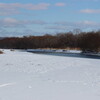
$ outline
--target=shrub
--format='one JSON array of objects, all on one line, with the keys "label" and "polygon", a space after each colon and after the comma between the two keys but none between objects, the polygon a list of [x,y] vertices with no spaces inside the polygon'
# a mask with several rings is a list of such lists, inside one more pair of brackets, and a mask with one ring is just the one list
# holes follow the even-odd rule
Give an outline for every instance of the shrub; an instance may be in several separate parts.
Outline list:
[{"label": "shrub", "polygon": [[1,52],[0,50],[0,54],[3,54],[2,50]]}]

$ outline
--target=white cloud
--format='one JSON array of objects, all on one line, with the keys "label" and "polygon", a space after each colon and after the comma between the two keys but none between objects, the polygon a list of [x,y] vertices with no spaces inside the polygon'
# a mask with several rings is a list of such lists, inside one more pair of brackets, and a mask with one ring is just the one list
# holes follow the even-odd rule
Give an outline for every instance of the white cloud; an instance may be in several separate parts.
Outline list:
[{"label": "white cloud", "polygon": [[61,2],[57,3],[54,5],[57,6],[61,7],[66,6],[66,4]]},{"label": "white cloud", "polygon": [[24,27],[28,25],[36,24],[41,25],[48,24],[46,22],[39,20],[19,20],[12,18],[3,18],[5,19],[0,19],[0,27],[17,27],[15,28],[20,27]]},{"label": "white cloud", "polygon": [[20,12],[21,14],[20,9],[35,10],[44,10],[49,9],[47,8],[51,5],[49,3],[45,3],[33,4],[32,3],[28,4],[14,3],[0,3],[0,16],[4,16],[11,15],[20,14]]},{"label": "white cloud", "polygon": [[7,18],[3,19],[3,22],[6,23],[17,23],[19,22],[15,19],[11,18]]},{"label": "white cloud", "polygon": [[[30,11],[35,10],[45,10],[50,9],[48,8],[52,5],[49,3],[40,3],[36,4],[30,3],[26,4],[18,3],[0,3],[0,16],[14,15],[18,14],[22,14],[21,10],[22,12],[22,10],[19,9],[32,10]],[[53,6],[62,7],[66,5],[67,4],[63,3],[57,3]]]},{"label": "white cloud", "polygon": [[12,18],[2,18],[4,19],[0,19],[0,36],[19,36],[28,35],[32,35],[36,34],[34,35],[38,34],[36,35],[42,34],[42,32],[39,32],[41,27],[43,27],[46,23],[46,25],[49,24],[44,21],[40,20],[20,20]]},{"label": "white cloud", "polygon": [[49,9],[47,8],[51,5],[48,3],[41,3],[36,5],[30,4],[26,5],[25,9],[26,7],[26,9],[35,10],[44,10]]},{"label": "white cloud", "polygon": [[69,25],[84,25],[82,24],[87,25],[95,25],[99,24],[93,21],[85,20],[86,21],[73,22],[68,22],[64,21],[60,22],[56,22],[53,24],[62,25],[66,25],[64,26]]},{"label": "white cloud", "polygon": [[94,26],[99,24],[97,23],[92,21],[84,20],[86,21],[78,22],[78,24],[90,25]]},{"label": "white cloud", "polygon": [[90,14],[95,13],[100,13],[100,9],[84,9],[79,11],[82,13],[86,13]]},{"label": "white cloud", "polygon": [[13,27],[20,26],[20,24],[18,20],[11,18],[3,18],[5,19],[0,19],[0,27]]},{"label": "white cloud", "polygon": [[87,30],[85,29],[92,29],[90,30],[95,29],[99,29],[100,27],[100,23],[99,23],[92,21],[84,20],[86,21],[74,22],[65,22],[67,21],[61,22],[56,22],[52,25],[45,28],[47,29],[56,30],[62,30],[63,31],[68,30],[69,31],[75,29],[80,29],[85,30],[83,29]]},{"label": "white cloud", "polygon": [[14,3],[8,3],[10,4],[4,3],[0,3],[0,8],[5,9],[11,9],[9,10],[14,9],[18,8],[17,9],[21,8],[33,10],[42,10],[49,9],[47,8],[51,5],[49,3],[45,3],[33,4],[32,3],[28,4]]}]

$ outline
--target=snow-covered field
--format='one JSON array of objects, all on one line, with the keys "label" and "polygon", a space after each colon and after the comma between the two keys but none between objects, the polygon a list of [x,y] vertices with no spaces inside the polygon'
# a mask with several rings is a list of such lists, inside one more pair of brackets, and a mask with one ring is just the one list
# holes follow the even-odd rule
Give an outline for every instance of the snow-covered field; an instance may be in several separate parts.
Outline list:
[{"label": "snow-covered field", "polygon": [[74,57],[50,56],[51,55],[42,55],[25,52],[16,51],[4,50],[4,54],[0,54],[0,100],[100,100],[100,59],[76,58]]}]

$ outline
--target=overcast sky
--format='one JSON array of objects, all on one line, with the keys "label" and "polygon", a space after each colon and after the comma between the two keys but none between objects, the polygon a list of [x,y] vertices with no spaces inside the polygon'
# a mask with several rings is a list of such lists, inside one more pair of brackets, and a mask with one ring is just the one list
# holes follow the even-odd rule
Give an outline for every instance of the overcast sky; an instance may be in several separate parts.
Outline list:
[{"label": "overcast sky", "polygon": [[96,30],[100,29],[100,0],[0,0],[0,36],[13,36],[38,35],[42,35],[48,33],[48,34],[52,34],[56,33],[63,32],[71,31],[75,29],[80,29],[86,31],[92,30]]}]

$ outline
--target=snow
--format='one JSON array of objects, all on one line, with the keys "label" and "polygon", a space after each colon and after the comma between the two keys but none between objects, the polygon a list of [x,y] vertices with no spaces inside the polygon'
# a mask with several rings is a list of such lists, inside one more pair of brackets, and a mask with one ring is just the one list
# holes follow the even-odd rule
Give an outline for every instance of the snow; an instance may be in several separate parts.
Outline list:
[{"label": "snow", "polygon": [[79,50],[70,50],[58,49],[27,49],[27,52],[49,52],[56,53],[54,52],[63,53],[81,53],[81,51]]},{"label": "snow", "polygon": [[26,52],[15,50],[16,51],[4,50],[4,54],[0,54],[0,100],[100,100],[100,59],[78,58],[76,57],[68,57],[58,56],[44,55]]}]

